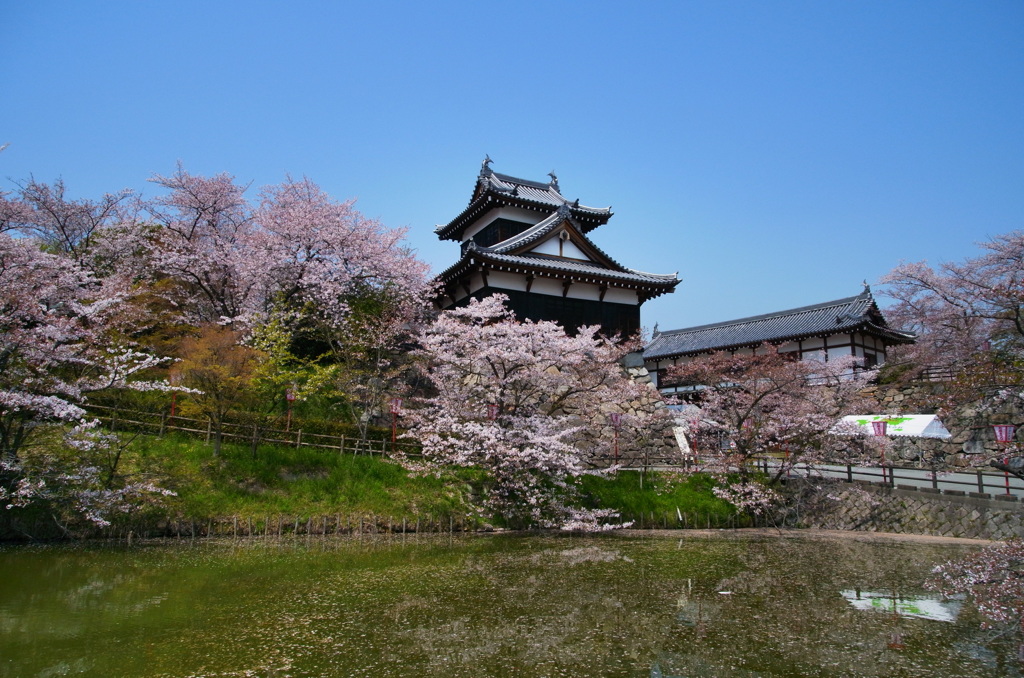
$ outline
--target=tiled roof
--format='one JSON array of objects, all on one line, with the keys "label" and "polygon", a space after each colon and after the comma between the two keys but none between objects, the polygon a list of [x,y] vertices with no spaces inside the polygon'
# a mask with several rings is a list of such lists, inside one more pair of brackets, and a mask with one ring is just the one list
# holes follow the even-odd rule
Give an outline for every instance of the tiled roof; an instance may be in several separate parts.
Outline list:
[{"label": "tiled roof", "polygon": [[620,283],[619,287],[641,287],[658,295],[672,291],[679,281],[675,274],[664,275],[647,273],[622,267],[612,268],[590,261],[573,260],[529,253],[512,255],[500,253],[491,248],[481,248],[471,243],[459,261],[439,275],[438,279],[444,281],[459,277],[466,269],[478,263],[486,264],[487,269],[545,273],[559,279],[577,278],[581,281],[597,281],[606,280]]},{"label": "tiled roof", "polygon": [[580,205],[579,200],[570,201],[561,195],[557,182],[552,175],[552,181],[546,183],[523,179],[493,172],[489,166],[489,161],[485,161],[480,173],[469,205],[449,223],[436,226],[435,231],[440,239],[461,240],[464,229],[478,219],[487,211],[495,206],[508,205],[547,212],[553,207],[566,207],[580,222],[581,230],[586,233],[607,222],[612,215],[610,207],[603,208]]},{"label": "tiled roof", "polygon": [[519,234],[494,245],[489,249],[495,252],[506,253],[539,240],[548,234],[570,216],[564,206],[559,209],[533,226]]},{"label": "tiled roof", "polygon": [[500,193],[513,193],[519,197],[536,203],[554,206],[571,205],[575,211],[592,213],[596,215],[611,215],[610,208],[598,208],[579,205],[579,201],[571,202],[561,195],[555,183],[542,183],[493,172],[488,174],[481,176],[480,182],[486,182],[484,189],[478,185],[477,193],[483,190],[489,190]]},{"label": "tiled roof", "polygon": [[911,334],[894,330],[888,327],[869,290],[866,286],[864,291],[859,295],[799,308],[718,323],[667,331],[656,335],[644,351],[645,361],[757,345],[766,342],[780,342],[812,337],[859,331],[881,337],[889,343],[911,343],[915,337]]},{"label": "tiled roof", "polygon": [[519,234],[488,248],[492,252],[503,254],[511,254],[522,253],[527,246],[542,240],[567,222],[579,233],[579,237],[586,243],[586,247],[590,249],[600,257],[607,261],[609,267],[621,270],[628,270],[616,261],[584,235],[584,230],[568,208],[563,205],[550,215],[531,227]]},{"label": "tiled roof", "polygon": [[487,258],[495,262],[502,261],[540,267],[573,273],[590,274],[650,284],[678,283],[677,277],[673,274],[662,275],[643,272],[624,268],[616,269],[603,266],[595,262],[566,259],[529,253],[516,255],[507,255],[494,252],[487,252]]}]

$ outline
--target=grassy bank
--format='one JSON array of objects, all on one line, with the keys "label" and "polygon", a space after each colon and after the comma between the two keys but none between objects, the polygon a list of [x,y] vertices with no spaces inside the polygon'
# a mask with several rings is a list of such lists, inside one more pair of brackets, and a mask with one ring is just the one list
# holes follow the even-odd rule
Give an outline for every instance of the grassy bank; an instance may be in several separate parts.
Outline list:
[{"label": "grassy bank", "polygon": [[334,453],[315,449],[263,445],[254,458],[247,445],[225,444],[219,457],[213,456],[210,445],[192,438],[169,436],[163,438],[154,437],[137,440],[140,466],[162,477],[161,485],[178,493],[165,503],[171,516],[199,520],[228,516],[255,517],[277,514],[293,515],[360,514],[370,515],[435,514],[463,513],[467,511],[461,488],[454,488],[433,477],[411,477],[399,466],[376,457]]},{"label": "grassy bank", "polygon": [[[381,458],[269,445],[261,447],[254,459],[246,445],[225,445],[221,457],[214,457],[208,444],[194,439],[171,436],[141,440],[141,463],[165,476],[164,485],[179,495],[167,501],[169,511],[179,517],[199,520],[227,516],[256,517],[274,514],[297,515],[358,514],[388,516],[468,514],[471,510],[468,501],[474,474],[468,471],[463,474],[463,482],[452,484],[430,476],[410,476],[404,469]],[[734,515],[732,507],[712,494],[710,481],[705,477],[625,471],[613,477],[584,476],[581,480],[581,496],[586,507],[617,509],[626,516],[699,516],[718,525]]]},{"label": "grassy bank", "polygon": [[667,526],[743,526],[742,519],[731,505],[712,494],[713,483],[707,476],[625,470],[611,477],[584,476],[581,480],[582,489],[589,505],[596,508],[613,508],[619,511],[625,519],[632,520],[638,525],[653,526],[660,524]]},{"label": "grassy bank", "polygon": [[[224,443],[220,456],[214,456],[212,446],[201,439],[181,435],[153,436],[137,436],[119,463],[119,472],[131,477],[145,476],[175,494],[141,515],[110,516],[114,523],[109,530],[73,529],[71,534],[99,536],[158,531],[195,533],[196,526],[231,525],[230,534],[244,524],[249,534],[257,524],[259,534],[289,525],[298,533],[301,521],[306,521],[304,529],[324,533],[357,524],[423,524],[442,529],[454,524],[470,529],[484,524],[505,525],[499,517],[477,517],[471,501],[474,488],[479,488],[481,475],[473,470],[460,470],[454,481],[428,476],[411,476],[405,469],[378,456],[343,454],[334,451],[266,444],[254,456],[247,444]],[[615,509],[639,526],[737,526],[733,508],[713,495],[707,478],[627,471],[612,477],[583,476],[578,489],[584,507]],[[43,538],[59,537],[46,510],[42,507],[6,514],[7,528],[0,524],[0,538],[27,536]]]}]

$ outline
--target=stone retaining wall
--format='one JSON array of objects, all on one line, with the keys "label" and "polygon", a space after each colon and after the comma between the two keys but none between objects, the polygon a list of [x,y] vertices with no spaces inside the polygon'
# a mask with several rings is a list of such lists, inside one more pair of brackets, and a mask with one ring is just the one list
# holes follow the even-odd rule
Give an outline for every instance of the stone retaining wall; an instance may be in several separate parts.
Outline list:
[{"label": "stone retaining wall", "polygon": [[[979,407],[979,403],[968,403],[941,413],[941,420],[953,437],[947,440],[895,437],[890,438],[891,449],[887,456],[905,464],[919,463],[927,468],[934,464],[937,468],[964,468],[980,463],[987,466],[987,458],[1002,456],[1002,446],[995,439],[992,424],[1016,424],[1020,426],[1024,421],[1024,398],[1009,398],[1005,402],[986,408]],[[878,403],[878,413],[893,414],[936,414],[943,401],[949,383],[939,382],[917,382],[900,386],[870,385],[862,392]]]},{"label": "stone retaining wall", "polygon": [[1016,537],[1024,537],[1024,507],[1013,497],[992,496],[975,493],[967,495],[887,488],[856,484],[826,489],[812,503],[813,509],[801,516],[802,523],[815,528],[857,531],[886,532],[1000,540]]}]

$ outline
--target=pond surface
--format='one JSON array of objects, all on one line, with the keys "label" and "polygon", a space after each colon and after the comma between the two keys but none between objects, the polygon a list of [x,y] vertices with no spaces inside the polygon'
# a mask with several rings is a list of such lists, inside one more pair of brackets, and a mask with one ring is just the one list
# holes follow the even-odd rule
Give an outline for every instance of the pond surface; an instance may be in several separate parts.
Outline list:
[{"label": "pond surface", "polygon": [[0,676],[15,678],[69,676],[303,677],[308,676],[547,676],[716,676],[1018,676],[1015,640],[992,640],[971,613],[930,596],[921,585],[934,565],[963,553],[964,547],[915,543],[680,533],[681,537],[644,535],[427,537],[151,544],[129,548],[114,546],[0,547]]}]

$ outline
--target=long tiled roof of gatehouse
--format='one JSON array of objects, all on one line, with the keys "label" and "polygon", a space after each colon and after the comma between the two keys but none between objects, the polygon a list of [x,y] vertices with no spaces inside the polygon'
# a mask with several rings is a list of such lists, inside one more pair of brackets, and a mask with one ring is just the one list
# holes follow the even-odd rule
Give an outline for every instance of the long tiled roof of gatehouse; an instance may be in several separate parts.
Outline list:
[{"label": "long tiled roof of gatehouse", "polygon": [[759,345],[766,342],[779,343],[807,338],[859,331],[879,337],[888,344],[911,343],[915,335],[889,328],[869,289],[866,285],[864,291],[859,295],[783,311],[717,323],[662,332],[656,335],[644,350],[644,360],[655,360]]}]

